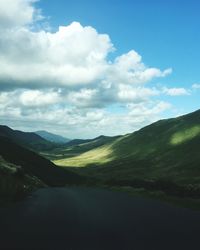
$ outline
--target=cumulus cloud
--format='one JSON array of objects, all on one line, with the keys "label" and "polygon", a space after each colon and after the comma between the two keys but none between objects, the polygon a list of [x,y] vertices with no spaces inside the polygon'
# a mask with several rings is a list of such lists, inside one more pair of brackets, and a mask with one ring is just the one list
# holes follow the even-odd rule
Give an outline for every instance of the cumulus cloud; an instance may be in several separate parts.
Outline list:
[{"label": "cumulus cloud", "polygon": [[54,104],[59,102],[60,100],[59,95],[58,93],[54,91],[44,92],[37,90],[26,90],[22,92],[19,97],[19,102],[23,105],[29,107],[40,107]]},{"label": "cumulus cloud", "polygon": [[163,88],[163,93],[170,96],[179,96],[186,95],[190,95],[190,92],[184,88],[165,88],[167,87]]},{"label": "cumulus cloud", "polygon": [[117,100],[127,102],[138,103],[143,101],[148,100],[149,97],[158,95],[159,93],[160,92],[155,89],[148,88],[142,87],[140,87],[134,88],[129,85],[128,86],[126,85],[120,84],[119,87],[118,97],[119,99]]},{"label": "cumulus cloud", "polygon": [[14,28],[32,24],[34,20],[35,21],[42,18],[42,15],[40,14],[40,10],[34,8],[32,4],[37,1],[35,0],[0,0],[0,29],[4,29],[8,28],[12,29]]},{"label": "cumulus cloud", "polygon": [[197,84],[193,84],[192,87],[194,89],[200,89],[200,84],[196,83]]},{"label": "cumulus cloud", "polygon": [[65,26],[60,26],[56,32],[49,32],[43,29],[37,31],[32,28],[36,20],[41,18],[40,11],[33,6],[34,0],[0,0],[0,19],[2,36],[0,38],[0,77],[1,87],[5,87],[16,86],[24,88],[55,87],[55,86],[66,87],[84,86],[90,84],[94,84],[103,80],[113,83],[132,84],[143,84],[157,77],[163,77],[172,72],[170,68],[163,71],[159,69],[146,67],[142,61],[142,57],[137,52],[133,50],[116,58],[113,62],[108,60],[108,54],[115,50],[108,34],[99,34],[96,29],[90,26],[83,27],[80,23],[74,22]]},{"label": "cumulus cloud", "polygon": [[1,69],[0,76],[0,81],[9,88],[9,85],[14,86],[30,88],[35,87],[50,87],[61,86],[65,87],[71,85],[82,85],[92,83],[100,79],[106,70],[108,66],[106,59],[107,55],[113,48],[108,35],[98,34],[94,28],[90,27],[82,27],[78,22],[74,22],[66,27],[60,27],[56,33],[52,33],[44,31],[34,32],[25,27],[13,30],[6,29],[3,36],[0,37],[0,65]]},{"label": "cumulus cloud", "polygon": [[62,87],[93,84],[102,80],[113,83],[134,84],[143,84],[157,77],[164,77],[171,72],[171,68],[163,71],[156,68],[149,68],[145,66],[140,55],[133,50],[123,55],[118,57],[111,63],[107,58],[108,54],[114,49],[112,44],[108,35],[104,34],[99,34],[93,27],[83,27],[79,22],[74,22],[69,25],[64,27],[60,27],[57,32],[51,33],[43,30],[38,32],[34,32],[24,27],[13,30],[5,29],[4,36],[0,36],[0,65],[1,69],[0,76],[1,85],[10,86],[14,86],[30,88],[35,87],[53,87],[58,86]]},{"label": "cumulus cloud", "polygon": [[[55,102],[54,105],[46,105],[46,102],[44,98],[43,106],[31,105],[34,103],[24,103],[29,106],[22,106],[23,99],[21,97],[19,91],[15,92],[5,93],[0,95],[0,112],[1,122],[13,127],[13,123],[16,128],[26,130],[37,130],[42,128],[57,133],[62,133],[71,137],[72,138],[79,138],[94,137],[100,134],[116,135],[128,133],[140,128],[140,127],[155,121],[159,118],[160,113],[170,108],[170,104],[163,102],[155,102],[131,103],[127,104],[127,106],[123,108],[123,112],[114,112],[110,110],[98,108],[88,108],[70,107],[67,105],[61,105]],[[17,95],[21,98],[16,98]]]},{"label": "cumulus cloud", "polygon": [[[57,31],[51,32],[41,28],[35,28],[37,22],[43,18],[42,12],[35,7],[35,0],[0,0],[0,29],[1,33],[0,40],[0,110],[1,122],[23,129],[27,127],[37,129],[45,128],[55,132],[56,128],[60,131],[70,132],[73,137],[89,137],[98,133],[116,134],[130,132],[156,119],[160,113],[171,107],[169,104],[151,99],[160,95],[161,91],[147,84],[155,79],[165,77],[172,72],[171,68],[162,70],[158,68],[145,65],[140,54],[133,50],[118,56],[111,61],[108,56],[116,50],[108,34],[101,34],[94,28],[90,26],[83,27],[79,22],[73,22],[64,26],[60,26]],[[169,89],[165,88],[163,92],[168,95],[182,95],[188,92],[180,88]],[[117,111],[113,112],[114,106]]]}]

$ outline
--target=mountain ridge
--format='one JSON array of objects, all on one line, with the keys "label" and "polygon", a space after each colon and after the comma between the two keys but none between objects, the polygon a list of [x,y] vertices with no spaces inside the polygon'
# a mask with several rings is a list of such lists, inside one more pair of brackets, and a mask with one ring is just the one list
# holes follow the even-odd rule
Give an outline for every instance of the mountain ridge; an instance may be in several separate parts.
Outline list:
[{"label": "mountain ridge", "polygon": [[71,139],[63,137],[63,136],[48,132],[49,131],[42,130],[37,131],[33,132],[46,140],[54,143],[58,143],[62,144],[67,143],[70,141],[71,141]]},{"label": "mountain ridge", "polygon": [[54,161],[57,165],[68,167],[80,167],[82,168],[76,171],[86,172],[92,176],[92,172],[94,172],[103,178],[110,178],[112,174],[112,179],[132,179],[136,178],[145,179],[161,179],[172,180],[178,183],[194,183],[198,184],[200,181],[200,158],[198,149],[200,146],[200,110],[197,111],[174,118],[160,120],[137,131],[120,137],[113,141],[91,150],[77,156],[62,159]]},{"label": "mountain ridge", "polygon": [[11,128],[5,125],[0,125],[0,136],[3,136],[10,139],[14,142],[28,148],[30,148],[34,150],[47,149],[52,148],[54,145],[46,140],[40,136],[32,132],[25,132],[18,130],[11,129]]},{"label": "mountain ridge", "polygon": [[36,153],[12,141],[11,139],[4,136],[0,136],[0,156],[5,160],[10,163],[20,167],[23,172],[32,176],[36,176],[38,178],[43,182],[48,185],[53,186],[61,186],[76,182],[78,180],[83,179],[76,174],[57,167],[50,161]]}]

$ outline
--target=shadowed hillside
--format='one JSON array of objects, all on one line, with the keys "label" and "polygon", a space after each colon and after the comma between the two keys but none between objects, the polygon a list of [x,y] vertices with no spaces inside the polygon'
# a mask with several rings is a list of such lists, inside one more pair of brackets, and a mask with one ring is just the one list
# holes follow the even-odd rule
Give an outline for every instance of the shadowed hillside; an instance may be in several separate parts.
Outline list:
[{"label": "shadowed hillside", "polygon": [[39,136],[48,141],[51,142],[59,144],[63,144],[68,142],[71,141],[71,140],[62,136],[58,135],[42,130],[40,131],[36,131],[35,134],[39,135]]},{"label": "shadowed hillside", "polygon": [[52,186],[60,186],[68,184],[80,183],[83,179],[83,178],[69,171],[56,167],[53,163],[32,151],[29,150],[13,142],[9,139],[5,137],[0,137],[0,156],[2,156],[6,162],[14,164],[20,167],[22,173],[37,177],[40,180],[46,184]]},{"label": "shadowed hillside", "polygon": [[75,157],[66,158],[55,161],[56,164],[67,167],[86,167],[84,168],[80,168],[76,171],[91,175],[96,175],[105,179],[111,179],[116,181],[121,180],[133,180],[137,179],[142,180],[163,180],[183,184],[193,184],[198,185],[200,180],[200,156],[199,152],[200,146],[200,110],[199,110],[190,114],[176,118],[163,120],[159,121],[131,134],[125,135],[94,149],[88,151]]},{"label": "shadowed hillside", "polygon": [[47,150],[51,149],[56,146],[55,145],[36,134],[31,132],[24,132],[16,130],[14,130],[6,126],[0,125],[0,136],[2,136],[10,139],[14,142],[28,148],[30,148],[37,151],[42,150]]},{"label": "shadowed hillside", "polygon": [[37,188],[45,187],[46,185],[35,176],[34,176],[30,174],[25,174],[20,166],[13,164],[8,162],[0,156],[0,204],[4,201],[9,201],[21,198],[28,193],[36,189]]},{"label": "shadowed hillside", "polygon": [[106,144],[114,141],[118,138],[120,138],[120,136],[111,137],[107,136],[100,136],[93,139],[84,140],[78,139],[73,140],[66,144],[58,147],[51,150],[43,151],[41,154],[47,158],[51,160],[55,160],[76,156],[80,155],[90,150],[97,148]]}]

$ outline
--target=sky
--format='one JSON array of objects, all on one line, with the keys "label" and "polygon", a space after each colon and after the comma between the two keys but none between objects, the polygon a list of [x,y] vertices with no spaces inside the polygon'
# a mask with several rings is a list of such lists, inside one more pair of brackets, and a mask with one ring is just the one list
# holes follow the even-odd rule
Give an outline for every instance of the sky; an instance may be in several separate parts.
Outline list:
[{"label": "sky", "polygon": [[0,0],[0,123],[19,130],[28,131],[45,130],[71,138],[91,138],[101,135],[115,135],[129,133],[160,119],[174,117],[194,111],[200,108],[200,77],[199,73],[200,43],[200,18],[199,14],[200,4],[199,0],[122,0],[76,0],[70,1],[60,0],[54,1],[42,0],[38,1],[30,0]]}]

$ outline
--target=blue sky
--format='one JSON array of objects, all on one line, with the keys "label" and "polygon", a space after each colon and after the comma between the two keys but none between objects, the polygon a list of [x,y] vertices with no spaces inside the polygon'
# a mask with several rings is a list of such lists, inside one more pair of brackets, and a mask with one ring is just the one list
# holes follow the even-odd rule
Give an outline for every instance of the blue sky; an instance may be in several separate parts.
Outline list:
[{"label": "blue sky", "polygon": [[[173,74],[162,80],[162,84],[173,87],[178,87],[191,88],[192,84],[200,82],[199,66],[200,50],[200,18],[199,14],[200,4],[199,0],[170,0],[166,1],[160,0],[100,0],[77,0],[69,1],[61,0],[53,1],[41,0],[38,5],[46,15],[50,17],[50,22],[55,30],[60,25],[66,25],[74,21],[78,21],[85,26],[89,25],[94,27],[101,33],[105,33],[109,35],[116,49],[114,55],[119,55],[133,49],[142,55],[144,62],[148,65],[153,65],[163,69],[169,67],[173,68]],[[169,101],[173,103],[182,112],[188,112],[200,108],[200,92],[196,91],[192,96],[180,97],[176,99],[168,97]]]},{"label": "blue sky", "polygon": [[69,1],[59,0],[55,1],[41,0],[36,2],[31,0],[3,0],[0,4],[0,31],[6,35],[0,37],[1,50],[0,55],[0,111],[1,123],[20,130],[31,131],[45,129],[49,131],[70,137],[88,138],[103,134],[112,135],[129,133],[159,119],[173,117],[199,109],[200,105],[200,77],[199,73],[200,43],[200,18],[199,14],[200,2],[196,0],[170,0],[166,1],[160,0],[77,0]]}]

